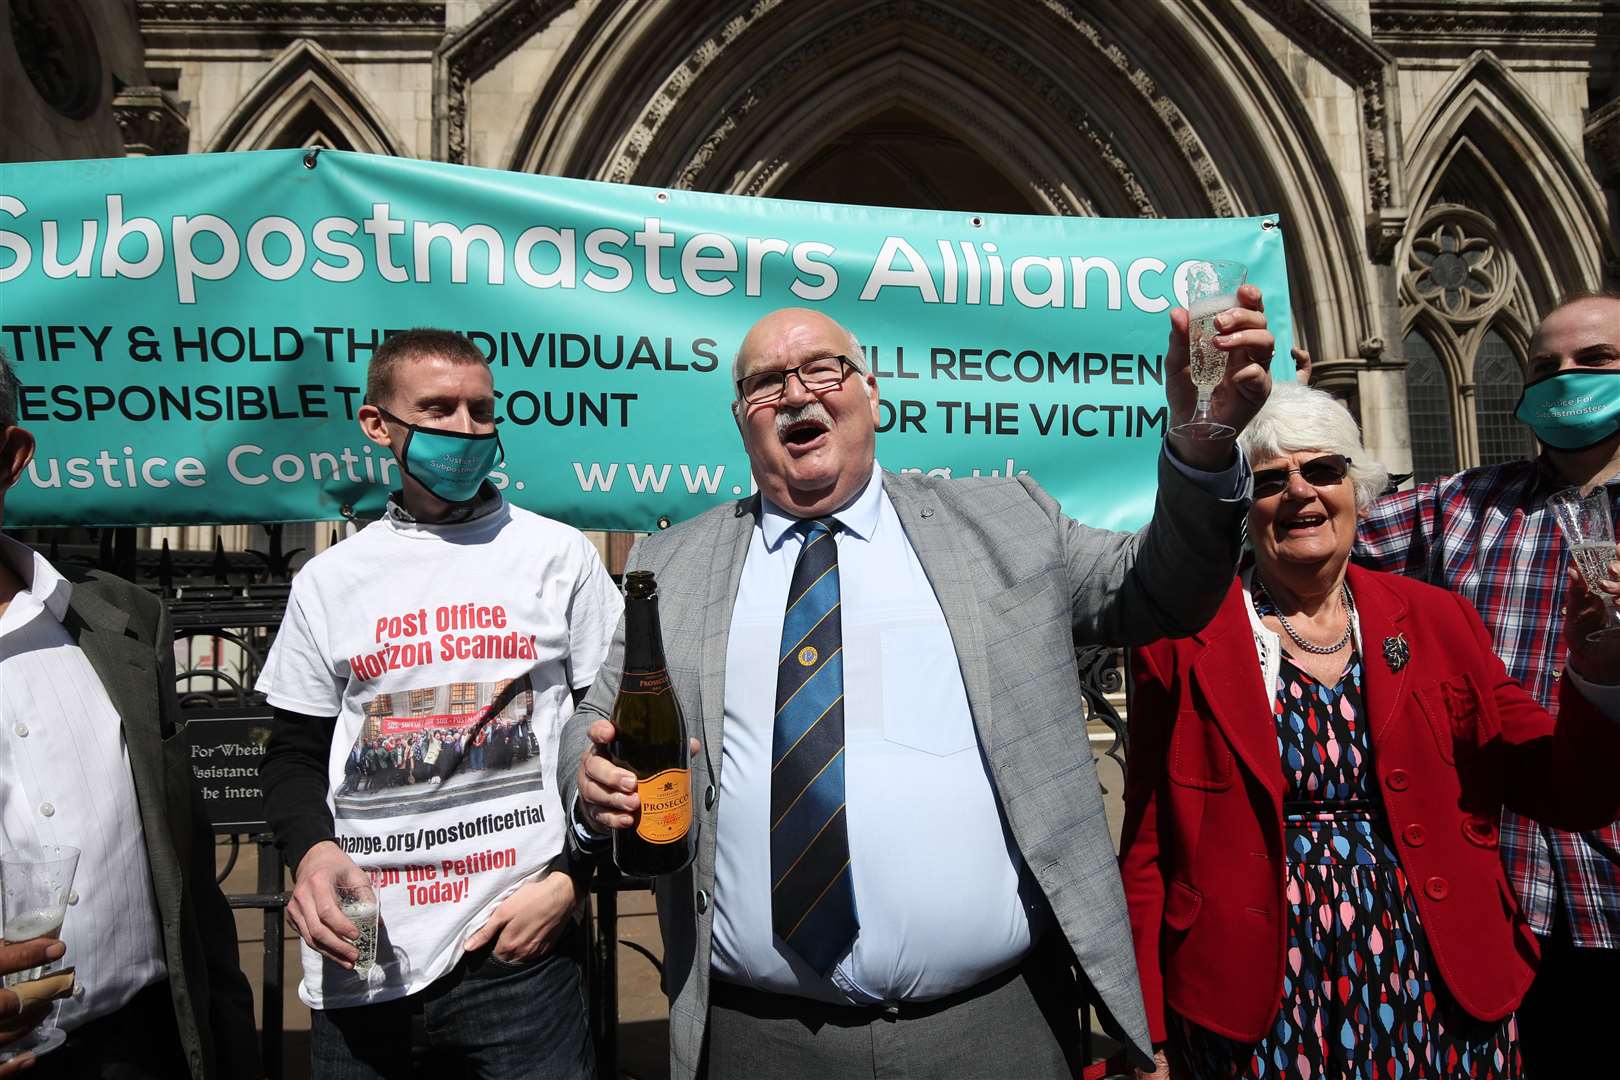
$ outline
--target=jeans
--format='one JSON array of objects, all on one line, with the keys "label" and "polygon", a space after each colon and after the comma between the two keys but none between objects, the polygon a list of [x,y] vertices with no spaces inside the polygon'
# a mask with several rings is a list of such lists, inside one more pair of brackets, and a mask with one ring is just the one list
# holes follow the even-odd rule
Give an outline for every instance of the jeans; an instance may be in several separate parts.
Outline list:
[{"label": "jeans", "polygon": [[467,956],[447,974],[417,994],[377,1004],[312,1012],[311,1047],[312,1075],[318,1080],[582,1080],[592,1076],[594,1065],[581,978],[583,935],[576,925],[544,957],[518,966],[495,959],[489,947]]}]

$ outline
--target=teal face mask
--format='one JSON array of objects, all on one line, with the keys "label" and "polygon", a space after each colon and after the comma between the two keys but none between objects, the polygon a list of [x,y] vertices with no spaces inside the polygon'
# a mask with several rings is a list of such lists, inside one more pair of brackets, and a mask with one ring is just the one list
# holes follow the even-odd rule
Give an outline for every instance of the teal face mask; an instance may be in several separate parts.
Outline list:
[{"label": "teal face mask", "polygon": [[409,424],[379,407],[378,411],[387,419],[406,428],[407,434],[398,456],[402,470],[438,498],[448,503],[464,503],[472,500],[502,455],[498,432],[492,431],[486,434],[467,434]]},{"label": "teal face mask", "polygon": [[1559,450],[1574,451],[1594,446],[1620,432],[1620,369],[1570,369],[1553,373],[1526,384],[1514,416],[1530,426],[1542,444]]}]

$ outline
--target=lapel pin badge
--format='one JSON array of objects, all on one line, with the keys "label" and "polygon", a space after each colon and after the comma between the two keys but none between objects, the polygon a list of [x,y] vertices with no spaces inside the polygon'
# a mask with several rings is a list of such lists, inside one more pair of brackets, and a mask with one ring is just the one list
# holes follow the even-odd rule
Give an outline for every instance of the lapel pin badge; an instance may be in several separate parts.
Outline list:
[{"label": "lapel pin badge", "polygon": [[1406,665],[1410,658],[1410,647],[1403,634],[1398,634],[1385,638],[1383,644],[1383,655],[1392,672],[1400,672]]}]

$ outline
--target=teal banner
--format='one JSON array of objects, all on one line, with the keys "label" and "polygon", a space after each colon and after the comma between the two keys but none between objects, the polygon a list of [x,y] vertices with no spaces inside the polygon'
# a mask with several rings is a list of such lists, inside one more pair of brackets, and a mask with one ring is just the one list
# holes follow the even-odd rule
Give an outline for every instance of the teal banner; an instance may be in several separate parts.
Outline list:
[{"label": "teal banner", "polygon": [[733,354],[746,328],[768,311],[791,305],[820,309],[856,333],[878,378],[883,420],[877,454],[884,467],[953,476],[1032,474],[1080,521],[1113,528],[1140,525],[1152,509],[1155,458],[1168,421],[1163,384],[1169,309],[1185,296],[1185,262],[1209,257],[1243,261],[1264,293],[1284,378],[1291,338],[1283,237],[1277,219],[1116,220],[896,210],[665,191],[349,153],[282,151],[0,166],[0,342],[21,379],[20,422],[38,436],[38,456],[7,500],[8,525],[90,525],[265,522],[376,515],[398,475],[394,461],[363,438],[355,422],[370,353],[393,330],[432,325],[465,332],[490,357],[506,458],[493,479],[515,503],[584,528],[652,530],[754,489],[730,410]]}]

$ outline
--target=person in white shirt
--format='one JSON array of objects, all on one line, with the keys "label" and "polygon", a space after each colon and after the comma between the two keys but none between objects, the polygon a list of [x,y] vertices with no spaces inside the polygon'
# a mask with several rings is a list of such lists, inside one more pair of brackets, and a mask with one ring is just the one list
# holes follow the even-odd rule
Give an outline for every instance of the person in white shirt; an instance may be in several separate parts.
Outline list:
[{"label": "person in white shirt", "polygon": [[[306,564],[294,579],[286,615],[258,683],[276,712],[262,774],[267,818],[297,879],[287,915],[304,942],[301,998],[312,1008],[312,1071],[323,1080],[368,1080],[418,1075],[418,1069],[504,1080],[589,1077],[593,1061],[581,986],[582,934],[574,917],[583,892],[565,858],[563,809],[551,781],[560,729],[596,675],[623,604],[591,543],[578,530],[507,504],[488,477],[500,458],[493,382],[485,358],[466,337],[422,328],[391,337],[374,354],[358,419],[366,436],[391,453],[401,478],[382,518]],[[374,963],[357,966],[359,927],[338,908],[337,886],[370,883],[380,912]]]},{"label": "person in white shirt", "polygon": [[[251,990],[239,967],[234,920],[215,880],[214,839],[189,771],[190,748],[175,695],[173,639],[163,602],[143,589],[100,571],[71,581],[24,544],[0,536],[0,851],[42,844],[76,846],[81,852],[60,936],[77,975],[73,993],[53,1006],[43,1021],[67,1032],[66,1044],[41,1055],[32,1076],[223,1080],[261,1076]],[[34,437],[17,423],[18,381],[10,365],[0,356],[0,521],[4,515],[4,494],[19,480],[35,451]]]}]

